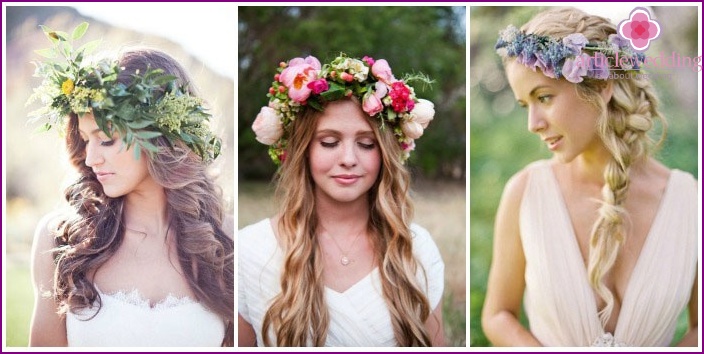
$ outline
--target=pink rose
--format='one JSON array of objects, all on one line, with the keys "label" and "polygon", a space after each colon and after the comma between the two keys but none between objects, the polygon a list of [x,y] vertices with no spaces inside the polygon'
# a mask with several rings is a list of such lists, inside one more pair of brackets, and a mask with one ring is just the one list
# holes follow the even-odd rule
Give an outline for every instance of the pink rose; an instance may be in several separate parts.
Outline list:
[{"label": "pink rose", "polygon": [[416,139],[420,138],[423,134],[423,128],[421,124],[412,120],[404,120],[401,125],[402,130],[405,136],[411,139]]},{"label": "pink rose", "polygon": [[369,116],[373,116],[377,114],[382,111],[384,107],[380,99],[374,94],[368,94],[364,96],[363,103],[363,109]]},{"label": "pink rose", "polygon": [[317,79],[321,68],[320,62],[315,57],[309,56],[306,58],[295,58],[289,61],[288,67],[281,72],[280,77],[281,82],[288,88],[288,94],[291,99],[297,102],[302,103],[306,101],[311,94],[311,90],[308,86],[309,83]]},{"label": "pink rose", "polygon": [[364,61],[371,67],[374,65],[375,61],[372,57],[366,56],[365,56],[361,59]]},{"label": "pink rose", "polygon": [[414,108],[410,113],[413,121],[419,123],[425,129],[433,119],[435,113],[434,108],[434,104],[430,101],[423,99],[419,99]]},{"label": "pink rose", "polygon": [[308,83],[307,87],[311,89],[313,94],[317,94],[316,95],[328,90],[329,86],[328,82],[324,79],[319,79]]},{"label": "pink rose", "polygon": [[270,107],[262,107],[253,124],[252,127],[256,135],[256,140],[265,145],[271,145],[277,142],[283,134],[283,129],[280,117],[274,109]]},{"label": "pink rose", "polygon": [[354,80],[354,76],[353,75],[346,72],[342,72],[340,75],[340,78],[345,81],[347,82],[351,82]]},{"label": "pink rose", "polygon": [[371,69],[374,76],[379,80],[389,85],[390,85],[396,81],[393,75],[390,67],[385,59],[381,59],[375,61]]}]

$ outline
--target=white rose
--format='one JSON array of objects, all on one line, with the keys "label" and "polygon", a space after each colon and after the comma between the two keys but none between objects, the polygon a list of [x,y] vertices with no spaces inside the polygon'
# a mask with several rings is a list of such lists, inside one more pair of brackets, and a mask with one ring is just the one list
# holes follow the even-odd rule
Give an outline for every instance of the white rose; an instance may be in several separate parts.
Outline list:
[{"label": "white rose", "polygon": [[401,127],[403,132],[406,137],[412,139],[416,139],[420,138],[423,134],[423,128],[421,124],[412,120],[406,120],[402,122]]},{"label": "white rose", "polygon": [[430,101],[423,99],[419,99],[414,108],[410,113],[413,121],[419,123],[424,130],[433,119],[435,113],[434,108],[434,104]]},{"label": "white rose", "polygon": [[277,142],[283,134],[283,129],[281,119],[274,109],[270,107],[263,107],[253,123],[252,128],[256,135],[256,140],[265,145],[271,145]]}]

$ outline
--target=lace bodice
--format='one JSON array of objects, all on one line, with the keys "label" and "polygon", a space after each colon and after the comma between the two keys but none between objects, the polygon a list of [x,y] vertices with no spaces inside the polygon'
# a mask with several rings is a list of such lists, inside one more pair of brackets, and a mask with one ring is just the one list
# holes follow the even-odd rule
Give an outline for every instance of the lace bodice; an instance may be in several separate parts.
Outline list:
[{"label": "lace bodice", "polygon": [[136,289],[128,292],[118,292],[107,294],[98,290],[103,304],[98,311],[94,308],[67,314],[66,321],[68,342],[70,346],[157,347],[220,346],[225,334],[225,323],[219,316],[211,312],[201,304],[188,297],[178,297],[171,295],[153,305]]}]

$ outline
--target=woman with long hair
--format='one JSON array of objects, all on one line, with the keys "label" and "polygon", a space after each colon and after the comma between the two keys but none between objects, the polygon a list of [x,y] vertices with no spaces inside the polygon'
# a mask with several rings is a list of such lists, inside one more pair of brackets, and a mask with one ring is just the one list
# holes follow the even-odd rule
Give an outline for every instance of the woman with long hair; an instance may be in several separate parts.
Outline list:
[{"label": "woman with long hair", "polygon": [[[35,290],[35,303],[30,332],[30,346],[232,346],[234,341],[234,243],[232,239],[233,221],[224,214],[220,190],[207,171],[208,164],[219,154],[220,141],[209,129],[209,117],[186,72],[173,58],[162,52],[150,49],[125,50],[115,61],[107,59],[87,64],[82,50],[72,51],[71,41],[60,33],[44,29],[60,51],[70,47],[65,66],[50,62],[38,64],[38,71],[45,80],[36,92],[48,105],[37,114],[49,118],[48,128],[54,125],[64,127],[66,144],[71,164],[77,169],[78,178],[64,191],[70,210],[48,214],[37,227],[33,248],[32,274]],[[88,24],[82,24],[74,32],[80,34]]]},{"label": "woman with long hair", "polygon": [[244,228],[238,232],[239,346],[427,346],[444,344],[441,307],[444,266],[437,247],[426,230],[412,223],[413,207],[410,198],[410,177],[404,162],[434,115],[433,103],[415,97],[410,78],[396,80],[386,60],[358,59],[341,55],[323,66],[315,57],[296,58],[282,64],[269,91],[270,104],[262,109],[253,126],[259,141],[270,146],[269,154],[280,166],[277,176],[279,211],[275,216]]},{"label": "woman with long hair", "polygon": [[[636,51],[609,20],[571,8],[544,11],[537,15],[520,29],[510,26],[502,32],[496,47],[503,60],[509,83],[519,104],[527,109],[529,130],[538,135],[554,155],[552,159],[532,163],[512,177],[506,186],[496,215],[493,257],[482,318],[483,329],[493,344],[524,346],[667,346],[671,344],[680,312],[689,309],[689,330],[679,345],[697,345],[698,308],[697,255],[699,234],[697,228],[697,184],[692,175],[665,166],[650,156],[654,140],[648,135],[659,120],[666,128],[650,78],[637,71],[645,66],[644,54]],[[530,326],[526,329],[519,321],[522,300]],[[614,59],[619,58],[621,71],[615,72]]]}]

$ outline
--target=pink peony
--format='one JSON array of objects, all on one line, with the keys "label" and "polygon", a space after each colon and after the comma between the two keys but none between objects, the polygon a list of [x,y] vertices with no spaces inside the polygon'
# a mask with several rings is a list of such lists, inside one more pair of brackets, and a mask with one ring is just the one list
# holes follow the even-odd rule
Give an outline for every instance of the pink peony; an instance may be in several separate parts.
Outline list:
[{"label": "pink peony", "polygon": [[311,94],[311,90],[308,86],[309,83],[317,79],[321,68],[320,62],[315,57],[309,56],[306,58],[295,58],[288,62],[288,67],[281,72],[280,77],[281,82],[289,89],[288,94],[291,99],[297,102],[302,103],[306,101]]},{"label": "pink peony", "polygon": [[423,128],[421,124],[412,120],[404,120],[401,125],[402,130],[405,136],[411,139],[416,139],[420,138],[423,134]]},{"label": "pink peony", "polygon": [[262,107],[253,124],[252,127],[256,135],[256,140],[265,145],[271,145],[278,141],[283,134],[283,129],[281,119],[273,108],[269,107]]},{"label": "pink peony", "polygon": [[379,80],[389,85],[397,81],[396,80],[393,75],[390,67],[385,59],[381,59],[375,61],[371,69],[374,76]]},{"label": "pink peony", "polygon": [[419,123],[424,129],[428,127],[429,123],[433,120],[435,112],[434,108],[434,104],[430,101],[423,99],[419,99],[414,108],[410,113],[413,121]]}]

